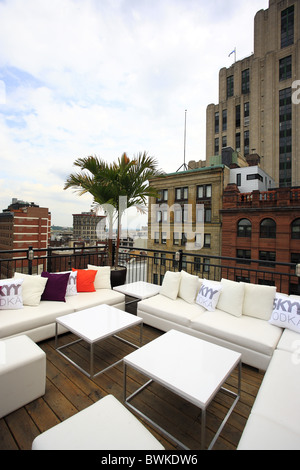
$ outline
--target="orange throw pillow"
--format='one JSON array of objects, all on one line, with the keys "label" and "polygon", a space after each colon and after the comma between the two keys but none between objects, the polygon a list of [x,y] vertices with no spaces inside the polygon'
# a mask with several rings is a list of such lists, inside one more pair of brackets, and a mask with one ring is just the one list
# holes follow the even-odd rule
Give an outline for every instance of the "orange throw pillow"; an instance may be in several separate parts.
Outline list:
[{"label": "orange throw pillow", "polygon": [[92,270],[76,269],[72,268],[72,271],[77,271],[77,292],[95,292],[96,290],[94,284],[94,282],[97,272],[96,270]]}]

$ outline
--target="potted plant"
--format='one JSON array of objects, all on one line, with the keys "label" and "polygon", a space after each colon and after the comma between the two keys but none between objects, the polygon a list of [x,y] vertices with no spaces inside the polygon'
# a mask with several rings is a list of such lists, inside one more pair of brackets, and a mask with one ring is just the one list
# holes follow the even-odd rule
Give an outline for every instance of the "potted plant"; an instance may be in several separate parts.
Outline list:
[{"label": "potted plant", "polygon": [[[111,272],[118,269],[119,261],[119,252],[122,216],[126,209],[134,206],[142,213],[146,211],[147,198],[150,196],[156,196],[157,192],[154,188],[149,186],[148,182],[151,177],[164,175],[161,171],[157,169],[157,162],[153,157],[149,157],[145,152],[131,159],[124,153],[116,162],[108,163],[101,159],[92,156],[77,159],[74,163],[75,166],[80,168],[80,172],[76,173],[70,174],[65,183],[64,189],[73,188],[80,195],[90,193],[93,197],[95,208],[101,207],[105,210],[108,219],[109,233],[108,243],[109,263],[111,267]],[[115,218],[117,220],[116,243],[116,250],[114,260],[114,265],[112,265],[112,229]],[[112,286],[123,282],[118,280],[116,284],[112,277]]]}]

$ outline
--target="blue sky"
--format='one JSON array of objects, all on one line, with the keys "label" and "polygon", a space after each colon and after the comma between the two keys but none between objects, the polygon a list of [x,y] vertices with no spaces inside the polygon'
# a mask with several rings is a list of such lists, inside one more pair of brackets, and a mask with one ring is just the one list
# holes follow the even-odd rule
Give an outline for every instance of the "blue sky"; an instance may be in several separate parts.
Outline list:
[{"label": "blue sky", "polygon": [[131,156],[143,151],[156,158],[160,168],[167,172],[175,172],[183,163],[185,108],[187,112],[186,160],[205,160],[206,106],[218,102],[218,76],[220,68],[230,66],[233,60],[228,54],[237,47],[237,61],[253,53],[253,29],[255,12],[268,8],[268,0],[147,0],[0,0],[0,210],[5,209],[13,197],[34,202],[51,210],[53,224],[72,225],[72,214],[90,209],[91,200],[89,196],[79,198],[71,190],[63,191],[65,178],[74,170],[73,161],[79,157],[96,155],[108,161],[114,161],[125,151]]}]

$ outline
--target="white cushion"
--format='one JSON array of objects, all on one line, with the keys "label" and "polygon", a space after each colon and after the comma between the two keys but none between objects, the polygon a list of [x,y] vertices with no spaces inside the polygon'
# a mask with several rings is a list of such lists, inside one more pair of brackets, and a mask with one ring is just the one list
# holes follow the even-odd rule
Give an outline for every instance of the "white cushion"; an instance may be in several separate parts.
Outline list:
[{"label": "white cushion", "polygon": [[196,303],[203,307],[207,310],[214,311],[218,301],[222,288],[221,283],[214,281],[209,281],[204,279],[201,287],[196,299]]},{"label": "white cushion", "polygon": [[150,314],[163,319],[185,326],[189,326],[192,319],[198,317],[200,312],[205,312],[205,309],[194,303],[193,304],[189,304],[185,301],[179,297],[175,300],[169,298],[163,295],[159,294],[155,296],[147,299],[142,300],[138,305],[139,310]]},{"label": "white cushion", "polygon": [[43,292],[47,282],[47,278],[35,275],[28,275],[16,272],[13,278],[23,279],[22,287],[22,291],[23,305],[34,306],[38,306],[40,302]]},{"label": "white cushion", "polygon": [[275,350],[271,361],[265,375],[251,412],[277,422],[281,426],[291,430],[292,432],[300,434],[300,403],[299,399],[300,391],[300,384],[299,363],[293,359],[290,353],[282,350]]},{"label": "white cushion", "polygon": [[273,303],[275,298],[276,292],[276,287],[248,283],[244,283],[245,291],[244,296],[243,311],[243,315],[251,316],[257,318],[265,320],[269,320],[271,316],[273,308]]},{"label": "white cushion", "polygon": [[70,297],[66,298],[66,302],[68,306],[73,308],[75,312],[76,311],[84,309],[93,307],[98,305],[105,304],[115,306],[113,305],[124,303],[125,295],[111,289],[99,289],[94,292],[79,292],[77,296]]},{"label": "white cushion", "polygon": [[88,263],[88,269],[93,270],[97,270],[97,273],[95,278],[94,285],[96,289],[109,289],[111,288],[110,267],[108,266],[99,266],[89,265]]},{"label": "white cushion", "polygon": [[240,317],[242,314],[243,309],[244,293],[244,284],[242,283],[229,280],[223,278],[221,281],[222,288],[218,302],[217,306],[219,310],[222,310],[235,316]]},{"label": "white cushion", "polygon": [[55,274],[60,274],[69,273],[70,275],[68,279],[68,282],[66,292],[66,297],[70,296],[77,295],[77,271],[63,271]]},{"label": "white cushion", "polygon": [[199,316],[191,320],[190,327],[210,336],[221,339],[225,341],[268,356],[272,355],[277,345],[283,330],[275,326],[271,325],[266,321],[243,315],[240,317],[236,317],[220,310],[218,308],[213,312],[207,311],[199,314]]},{"label": "white cushion", "polygon": [[167,271],[164,276],[161,289],[160,294],[175,300],[177,297],[179,290],[181,278],[181,273],[179,272],[175,272]]},{"label": "white cushion", "polygon": [[300,360],[300,334],[296,332],[289,329],[284,329],[284,330],[280,338],[277,348],[278,349],[290,352],[294,354],[297,360]]},{"label": "white cushion", "polygon": [[284,294],[277,293],[274,300],[274,308],[271,317],[269,321],[272,324],[283,328],[287,328],[300,334],[300,298],[298,301],[295,295],[293,299],[293,297],[284,295]]},{"label": "white cushion", "polygon": [[189,274],[184,271],[181,271],[181,278],[178,296],[184,300],[189,303],[194,303],[195,301],[196,296],[199,289],[199,280],[198,276]]},{"label": "white cushion", "polygon": [[159,442],[133,414],[114,397],[109,395],[95,403],[45,432],[35,438],[32,445],[32,450],[163,450],[163,446]]},{"label": "white cushion", "polygon": [[9,279],[0,280],[0,310],[11,310],[22,309],[23,307],[22,289],[23,279],[17,279],[13,278]]}]

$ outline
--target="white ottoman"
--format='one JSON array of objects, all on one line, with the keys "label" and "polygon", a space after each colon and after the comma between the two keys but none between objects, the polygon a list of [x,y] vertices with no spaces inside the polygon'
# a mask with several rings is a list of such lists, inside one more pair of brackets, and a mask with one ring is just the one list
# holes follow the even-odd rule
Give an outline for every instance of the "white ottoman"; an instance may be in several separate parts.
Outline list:
[{"label": "white ottoman", "polygon": [[46,354],[28,337],[23,335],[7,339],[0,340],[0,418],[10,413],[41,396],[45,394],[46,380]]},{"label": "white ottoman", "polygon": [[139,420],[112,395],[107,396],[85,409],[36,437],[32,445],[32,450],[163,450],[164,448],[156,438],[147,430]]}]

